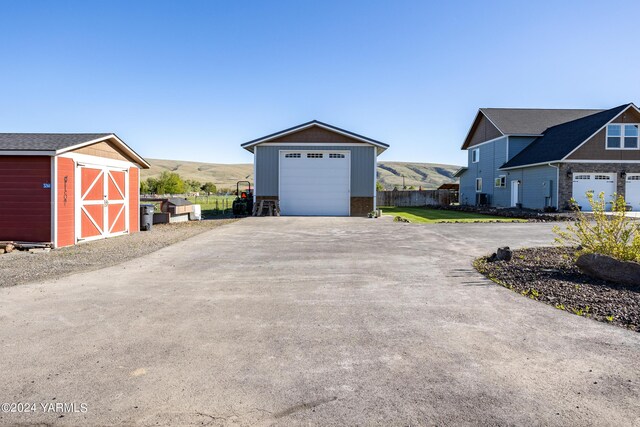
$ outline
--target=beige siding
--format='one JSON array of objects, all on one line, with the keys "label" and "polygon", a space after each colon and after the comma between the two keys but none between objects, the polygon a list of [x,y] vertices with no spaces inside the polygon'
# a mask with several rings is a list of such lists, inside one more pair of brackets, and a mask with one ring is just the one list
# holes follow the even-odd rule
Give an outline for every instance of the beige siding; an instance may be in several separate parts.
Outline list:
[{"label": "beige siding", "polygon": [[[606,150],[606,129],[603,129],[591,138],[567,158],[571,160],[592,160],[617,161],[640,160],[640,150]],[[630,108],[618,117],[611,122],[613,123],[640,123],[640,115],[634,110]]]},{"label": "beige siding", "polygon": [[277,138],[278,139],[269,140],[269,143],[280,142],[309,143],[362,143],[362,141],[351,138],[345,135],[327,130],[317,126],[312,126],[312,127]]},{"label": "beige siding", "polygon": [[112,143],[107,141],[103,141],[98,143],[83,147],[73,151],[75,153],[89,155],[106,158],[119,160],[130,161],[135,163],[135,161],[127,156]]},{"label": "beige siding", "polygon": [[471,146],[500,137],[502,134],[483,114],[480,114],[480,118],[474,124],[469,140],[468,146]]}]

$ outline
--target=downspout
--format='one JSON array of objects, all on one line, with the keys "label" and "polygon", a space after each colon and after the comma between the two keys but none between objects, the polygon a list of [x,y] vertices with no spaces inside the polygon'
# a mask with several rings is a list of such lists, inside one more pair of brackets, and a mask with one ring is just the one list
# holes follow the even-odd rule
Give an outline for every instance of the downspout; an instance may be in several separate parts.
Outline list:
[{"label": "downspout", "polygon": [[555,207],[559,212],[559,184],[560,168],[559,166],[555,166],[551,163],[547,164],[551,167],[556,169],[556,200]]}]

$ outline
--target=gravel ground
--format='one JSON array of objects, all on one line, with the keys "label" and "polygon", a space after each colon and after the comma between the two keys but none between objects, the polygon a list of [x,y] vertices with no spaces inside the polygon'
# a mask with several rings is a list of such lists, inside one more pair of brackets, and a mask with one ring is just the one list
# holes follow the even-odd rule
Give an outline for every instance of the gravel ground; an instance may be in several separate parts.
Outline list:
[{"label": "gravel ground", "polygon": [[477,259],[474,264],[477,270],[496,283],[529,297],[569,312],[604,322],[612,323],[635,331],[640,332],[640,288],[630,287],[592,278],[581,272],[574,264],[575,249],[547,247],[515,250],[511,262],[502,261],[488,262],[486,257]]},{"label": "gravel ground", "polygon": [[201,233],[234,221],[234,219],[217,219],[171,224],[154,224],[152,231],[135,233],[118,237],[95,241],[45,252],[38,252],[14,251],[8,254],[0,255],[0,287],[14,286],[19,284],[57,278],[75,273],[99,269],[151,253],[167,246]]}]

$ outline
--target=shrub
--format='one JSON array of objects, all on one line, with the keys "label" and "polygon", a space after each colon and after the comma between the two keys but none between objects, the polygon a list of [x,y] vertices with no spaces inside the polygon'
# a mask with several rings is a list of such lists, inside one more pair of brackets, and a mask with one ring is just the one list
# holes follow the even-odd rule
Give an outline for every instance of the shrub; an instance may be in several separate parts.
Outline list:
[{"label": "shrub", "polygon": [[[612,208],[610,213],[606,213],[607,202],[604,193],[600,193],[596,200],[592,192],[588,192],[587,197],[592,210],[593,218],[576,208],[577,219],[575,223],[567,225],[566,229],[562,230],[558,227],[554,227],[554,231],[557,235],[556,242],[563,245],[578,246],[579,250],[578,254],[589,253],[607,255],[622,261],[635,261],[640,262],[640,226],[632,219],[626,215],[626,204],[623,197],[615,195],[610,203]],[[572,198],[571,203],[576,207],[576,202]]]}]

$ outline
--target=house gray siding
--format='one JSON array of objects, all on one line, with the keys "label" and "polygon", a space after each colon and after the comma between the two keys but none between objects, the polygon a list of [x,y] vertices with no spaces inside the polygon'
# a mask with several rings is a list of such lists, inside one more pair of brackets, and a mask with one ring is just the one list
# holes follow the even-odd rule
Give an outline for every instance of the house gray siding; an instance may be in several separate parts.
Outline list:
[{"label": "house gray siding", "polygon": [[[546,206],[557,206],[557,172],[555,168],[550,166],[539,166],[506,171],[499,170],[507,161],[518,153],[534,140],[534,137],[505,137],[493,141],[474,148],[480,148],[480,161],[476,163],[471,163],[472,147],[468,149],[468,169],[460,178],[460,204],[475,205],[476,199],[475,182],[476,178],[482,178],[483,184],[482,193],[488,194],[491,206],[498,207],[511,207],[511,180],[521,180],[519,200],[525,208],[542,209]],[[506,176],[506,187],[495,187],[495,179],[502,175]],[[507,159],[507,143],[509,146]]]},{"label": "house gray siding", "polygon": [[[475,183],[477,178],[482,178],[482,192],[489,195],[490,203],[494,206],[509,206],[510,201],[509,188],[496,188],[494,182],[499,175],[506,175],[506,173],[496,170],[506,162],[507,148],[507,137],[505,136],[494,141],[474,147],[470,147],[468,151],[468,169],[460,179],[460,198],[461,204],[475,205],[476,198]],[[473,149],[480,149],[480,158],[478,163],[472,163],[471,158]]]},{"label": "house gray siding", "polygon": [[256,196],[278,196],[279,182],[279,150],[335,150],[350,151],[351,172],[351,197],[373,197],[375,185],[374,178],[374,169],[376,165],[376,148],[372,146],[315,146],[311,144],[303,144],[294,146],[256,146],[254,150],[255,174],[255,189]]},{"label": "house gray siding", "polygon": [[524,208],[537,209],[543,209],[547,206],[552,206],[557,207],[557,172],[556,168],[549,166],[538,166],[505,171],[508,173],[507,178],[507,186],[510,201],[511,181],[517,180],[521,180],[519,199]]},{"label": "house gray siding", "polygon": [[508,151],[508,156],[507,161],[511,160],[514,157],[518,154],[532,142],[537,138],[535,137],[529,137],[509,136],[508,139],[509,148]]}]

